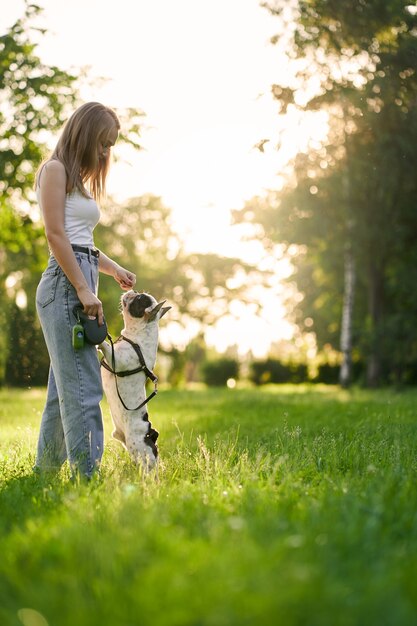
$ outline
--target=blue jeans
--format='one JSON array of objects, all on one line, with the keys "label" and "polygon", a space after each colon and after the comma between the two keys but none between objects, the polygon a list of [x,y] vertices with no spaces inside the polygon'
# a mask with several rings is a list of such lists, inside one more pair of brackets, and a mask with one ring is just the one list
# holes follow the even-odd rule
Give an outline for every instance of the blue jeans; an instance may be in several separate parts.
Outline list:
[{"label": "blue jeans", "polygon": [[[67,458],[72,471],[90,477],[99,466],[103,451],[103,425],[100,404],[103,395],[99,362],[96,347],[87,344],[81,349],[74,349],[72,345],[72,329],[76,321],[73,311],[74,306],[80,303],[75,290],[52,254],[36,291],[36,306],[50,358],[51,363],[49,375],[46,404],[43,412],[37,450],[36,466],[40,469],[58,469]],[[97,294],[98,278],[98,258],[82,252],[73,252],[91,290]]]}]

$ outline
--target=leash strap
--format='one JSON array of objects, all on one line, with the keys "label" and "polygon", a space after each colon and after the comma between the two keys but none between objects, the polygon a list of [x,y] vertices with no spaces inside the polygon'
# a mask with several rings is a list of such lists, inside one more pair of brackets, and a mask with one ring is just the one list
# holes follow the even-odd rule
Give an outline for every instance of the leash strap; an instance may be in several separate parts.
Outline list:
[{"label": "leash strap", "polygon": [[106,361],[104,359],[100,362],[102,367],[103,367],[110,372],[118,377],[125,377],[143,371],[143,366],[141,366],[133,370],[123,371],[118,372],[108,365]]},{"label": "leash strap", "polygon": [[[157,393],[157,386],[158,378],[146,365],[142,352],[138,344],[135,343],[123,336],[119,337],[118,341],[121,339],[127,341],[134,349],[139,359],[140,367],[135,369],[121,372],[116,371],[114,344],[111,335],[107,335],[110,341],[112,350],[112,368],[107,364],[103,358],[100,365],[115,375],[116,390],[120,401],[125,409],[129,411],[138,410],[147,404]],[[154,390],[144,401],[134,408],[129,408],[122,399],[118,386],[117,378],[132,375],[144,371],[146,375],[154,384]]]}]

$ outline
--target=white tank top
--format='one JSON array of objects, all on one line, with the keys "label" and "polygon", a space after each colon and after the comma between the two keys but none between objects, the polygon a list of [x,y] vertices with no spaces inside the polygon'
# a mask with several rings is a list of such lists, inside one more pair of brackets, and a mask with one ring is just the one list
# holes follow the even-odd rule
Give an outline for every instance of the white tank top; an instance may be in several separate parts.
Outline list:
[{"label": "white tank top", "polygon": [[[93,231],[100,218],[100,210],[95,200],[91,197],[85,197],[77,190],[66,195],[64,214],[64,226],[65,232],[71,244],[76,244],[89,247],[94,247]],[[40,189],[38,184],[36,191],[39,204],[42,212],[42,207],[40,197]]]}]

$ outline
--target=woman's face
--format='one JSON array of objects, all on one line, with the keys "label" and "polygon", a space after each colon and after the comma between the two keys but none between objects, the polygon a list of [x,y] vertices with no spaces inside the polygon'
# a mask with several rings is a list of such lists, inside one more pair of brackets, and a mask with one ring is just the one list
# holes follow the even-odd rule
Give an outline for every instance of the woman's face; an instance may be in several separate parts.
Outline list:
[{"label": "woman's face", "polygon": [[116,126],[113,126],[109,132],[105,141],[99,142],[98,149],[98,154],[99,160],[106,160],[108,156],[110,149],[114,146],[116,141],[118,137],[118,130]]}]

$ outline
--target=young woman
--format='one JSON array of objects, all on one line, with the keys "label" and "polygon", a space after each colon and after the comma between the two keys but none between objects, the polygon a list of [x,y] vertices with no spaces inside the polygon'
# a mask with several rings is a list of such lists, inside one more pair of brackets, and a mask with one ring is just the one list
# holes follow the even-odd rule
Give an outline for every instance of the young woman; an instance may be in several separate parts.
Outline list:
[{"label": "young woman", "polygon": [[120,123],[114,111],[94,101],[80,106],[68,120],[51,157],[39,168],[36,181],[37,194],[44,221],[45,231],[51,254],[47,267],[43,273],[36,294],[36,305],[51,362],[46,405],[43,413],[37,450],[36,469],[58,469],[67,458],[73,472],[90,478],[99,466],[103,450],[103,427],[100,405],[102,390],[99,362],[95,346],[87,345],[76,351],[72,345],[72,329],[76,321],[73,311],[74,307],[81,304],[85,313],[98,319],[99,324],[103,324],[103,309],[97,293],[99,271],[113,276],[124,290],[132,289],[136,281],[135,275],[119,265],[94,247],[93,230],[99,220],[100,212],[96,201],[103,195],[110,162],[110,152],[118,137]]}]

